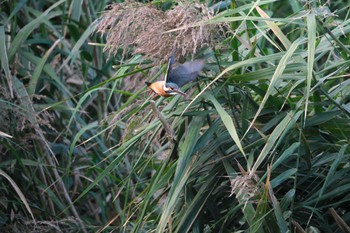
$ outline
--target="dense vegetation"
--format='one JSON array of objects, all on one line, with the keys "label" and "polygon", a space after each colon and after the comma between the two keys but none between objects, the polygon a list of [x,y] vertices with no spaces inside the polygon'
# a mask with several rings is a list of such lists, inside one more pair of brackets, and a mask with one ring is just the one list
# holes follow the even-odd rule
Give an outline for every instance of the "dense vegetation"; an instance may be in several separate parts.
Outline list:
[{"label": "dense vegetation", "polygon": [[[1,1],[0,50],[1,68],[0,79],[0,232],[7,232],[289,232],[350,232],[350,86],[349,71],[350,59],[350,4],[346,1],[271,0],[251,1],[224,1],[220,4],[167,1],[154,1],[150,3],[130,2],[108,6],[109,1],[66,0]],[[143,82],[161,79],[174,43],[177,47],[176,60],[181,61],[206,56],[206,66],[197,81],[182,88],[190,97],[189,101],[180,96],[153,99]]]}]

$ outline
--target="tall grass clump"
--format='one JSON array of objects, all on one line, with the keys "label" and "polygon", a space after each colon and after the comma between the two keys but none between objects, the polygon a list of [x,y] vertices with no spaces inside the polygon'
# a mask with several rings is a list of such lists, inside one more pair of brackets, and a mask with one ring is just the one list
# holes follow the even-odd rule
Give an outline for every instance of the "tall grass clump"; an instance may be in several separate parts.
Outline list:
[{"label": "tall grass clump", "polygon": [[[225,1],[212,3],[192,1],[143,2],[131,1],[120,3],[77,1],[37,1],[14,3],[9,1],[1,3],[0,50],[1,59],[0,86],[0,180],[0,229],[5,232],[207,232],[348,232],[350,228],[349,195],[350,186],[349,155],[350,128],[349,41],[350,32],[349,5],[341,1]],[[189,101],[180,96],[156,99],[149,96],[144,81],[160,80],[173,47],[176,47],[176,62],[206,57],[206,66],[196,81],[183,87],[190,97]]]}]

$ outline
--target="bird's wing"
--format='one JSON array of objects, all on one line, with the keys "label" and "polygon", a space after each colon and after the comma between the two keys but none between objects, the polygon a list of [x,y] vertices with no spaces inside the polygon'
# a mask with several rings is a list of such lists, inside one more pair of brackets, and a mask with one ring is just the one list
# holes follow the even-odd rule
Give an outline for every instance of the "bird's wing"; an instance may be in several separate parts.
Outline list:
[{"label": "bird's wing", "polygon": [[197,77],[199,73],[204,67],[204,60],[193,60],[195,61],[184,62],[186,63],[180,65],[175,68],[168,71],[167,78],[167,82],[171,82],[175,83],[180,87],[192,81]]}]

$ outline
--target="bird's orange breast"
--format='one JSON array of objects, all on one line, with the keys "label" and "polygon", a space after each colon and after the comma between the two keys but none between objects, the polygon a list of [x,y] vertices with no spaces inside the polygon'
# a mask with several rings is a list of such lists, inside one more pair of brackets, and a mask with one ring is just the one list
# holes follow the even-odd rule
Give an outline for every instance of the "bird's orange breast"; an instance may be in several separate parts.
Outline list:
[{"label": "bird's orange breast", "polygon": [[149,84],[147,84],[150,89],[155,93],[158,95],[165,97],[169,97],[170,95],[169,93],[165,92],[164,88],[165,84],[165,81],[157,81]]}]

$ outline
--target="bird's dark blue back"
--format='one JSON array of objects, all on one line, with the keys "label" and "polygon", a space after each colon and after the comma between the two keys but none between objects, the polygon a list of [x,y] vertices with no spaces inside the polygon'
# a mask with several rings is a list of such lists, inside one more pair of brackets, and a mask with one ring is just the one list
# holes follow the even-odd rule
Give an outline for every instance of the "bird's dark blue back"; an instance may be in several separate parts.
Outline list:
[{"label": "bird's dark blue back", "polygon": [[204,68],[204,64],[205,64],[204,60],[193,60],[195,61],[184,62],[186,63],[180,65],[173,69],[169,69],[167,81],[175,83],[180,87],[196,79],[200,71]]}]

